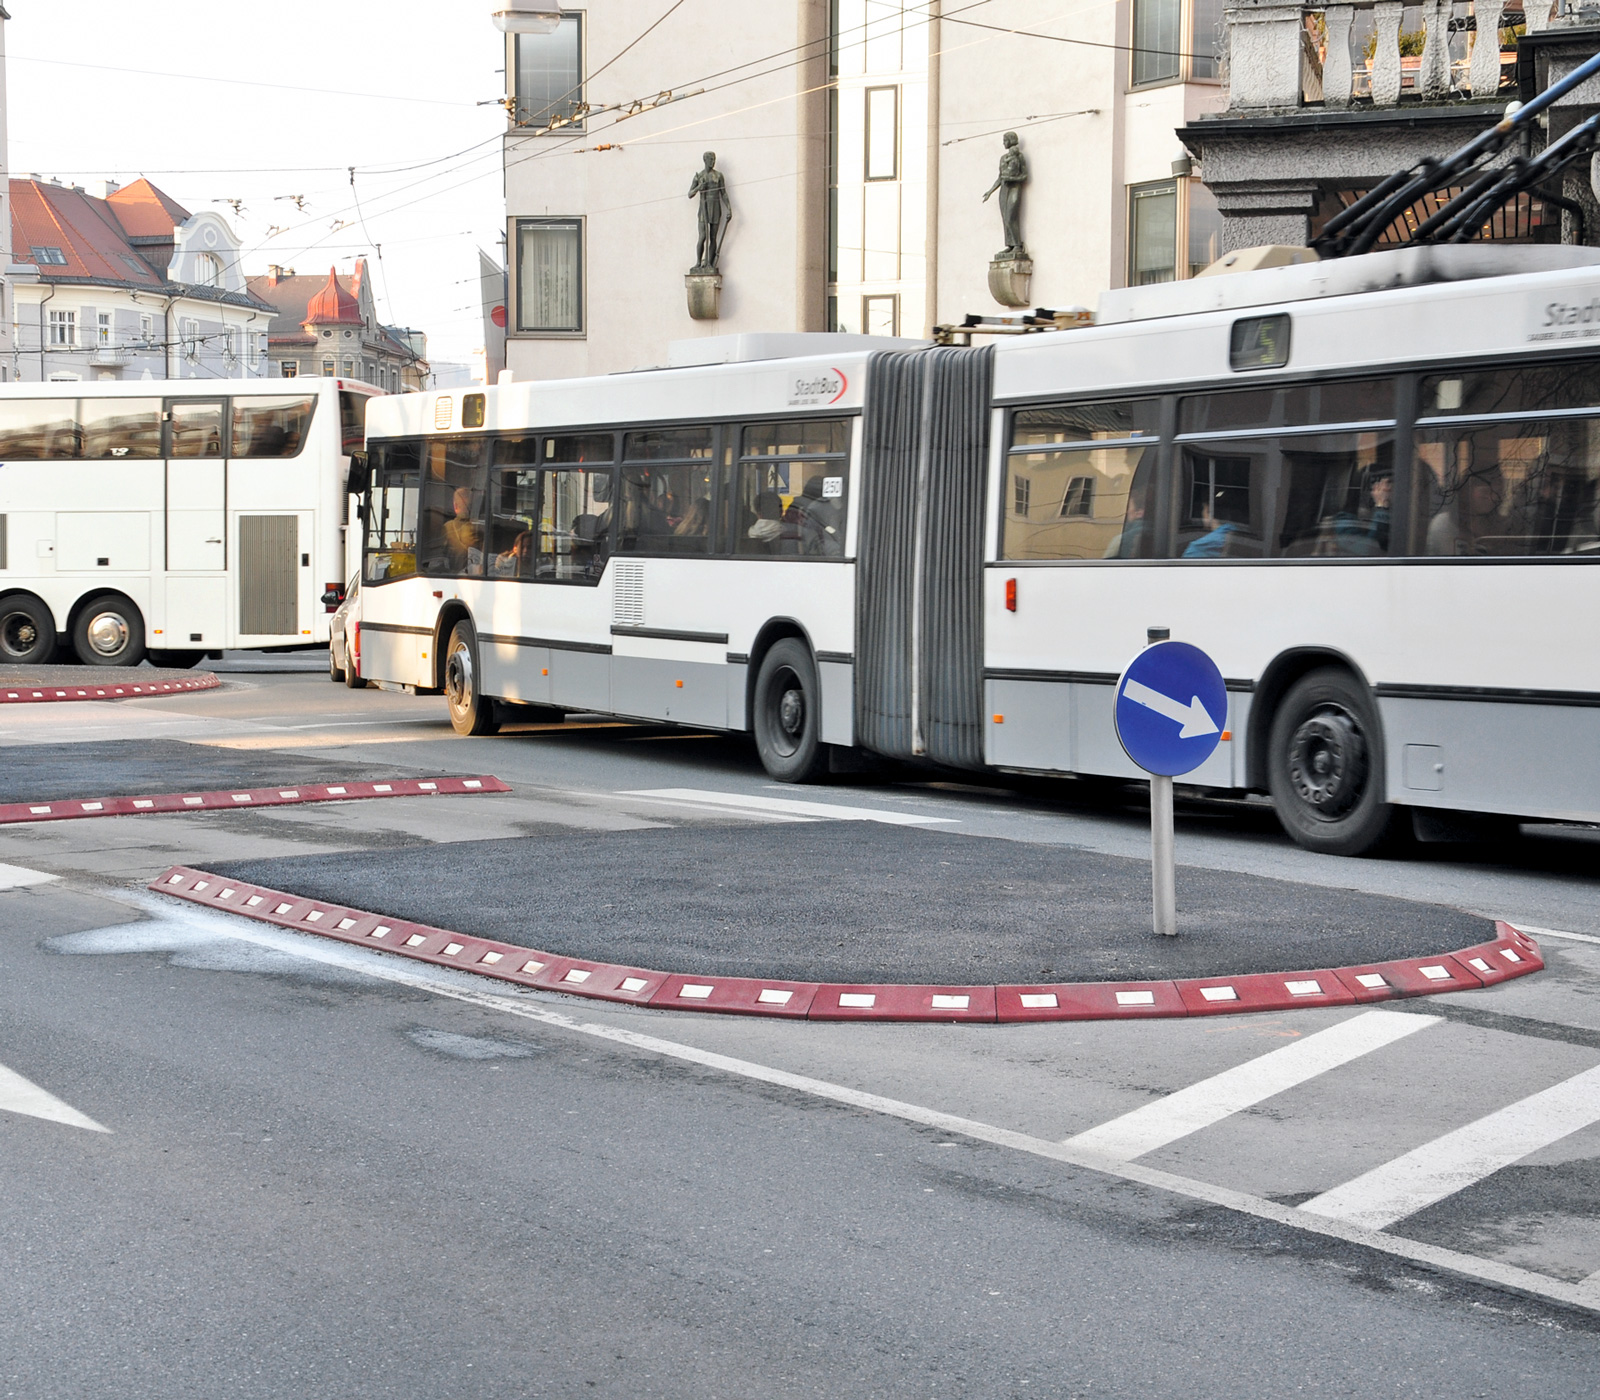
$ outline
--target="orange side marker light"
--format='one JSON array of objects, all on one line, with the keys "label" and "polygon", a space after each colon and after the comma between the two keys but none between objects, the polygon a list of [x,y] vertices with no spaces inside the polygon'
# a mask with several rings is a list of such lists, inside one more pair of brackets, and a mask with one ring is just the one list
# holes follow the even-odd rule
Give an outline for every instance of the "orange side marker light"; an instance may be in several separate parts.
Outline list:
[{"label": "orange side marker light", "polygon": [[993,722],[996,724],[1002,724],[1004,721],[1004,715],[997,713],[993,715]]},{"label": "orange side marker light", "polygon": [[1221,731],[1220,740],[1222,742],[1230,741],[1232,737],[1231,730],[1225,730]]}]

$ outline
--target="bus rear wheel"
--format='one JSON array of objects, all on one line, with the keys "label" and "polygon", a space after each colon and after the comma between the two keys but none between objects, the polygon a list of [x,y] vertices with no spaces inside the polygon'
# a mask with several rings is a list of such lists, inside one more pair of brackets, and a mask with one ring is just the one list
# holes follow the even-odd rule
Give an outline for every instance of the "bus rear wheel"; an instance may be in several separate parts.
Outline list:
[{"label": "bus rear wheel", "polygon": [[42,601],[29,595],[17,594],[0,600],[0,664],[15,665],[39,664],[50,661],[55,651],[57,640],[54,618]]},{"label": "bus rear wheel", "polygon": [[820,687],[815,664],[806,643],[792,637],[779,640],[766,654],[759,669],[754,692],[753,719],[758,754],[767,773],[779,781],[801,783],[815,780],[827,770],[827,752],[820,740]]},{"label": "bus rear wheel", "polygon": [[1349,856],[1367,854],[1381,846],[1390,835],[1395,809],[1385,799],[1379,718],[1366,688],[1350,672],[1338,667],[1324,667],[1306,674],[1289,689],[1274,715],[1269,736],[1268,775],[1270,792],[1280,823],[1298,845],[1320,853]]},{"label": "bus rear wheel", "polygon": [[452,726],[457,733],[464,736],[493,735],[499,728],[494,701],[481,693],[475,633],[470,622],[463,621],[454,626],[447,649],[444,670],[445,690]]},{"label": "bus rear wheel", "polygon": [[107,595],[92,599],[80,612],[73,630],[73,649],[84,665],[108,667],[136,667],[146,654],[143,619],[137,609],[124,599]]}]

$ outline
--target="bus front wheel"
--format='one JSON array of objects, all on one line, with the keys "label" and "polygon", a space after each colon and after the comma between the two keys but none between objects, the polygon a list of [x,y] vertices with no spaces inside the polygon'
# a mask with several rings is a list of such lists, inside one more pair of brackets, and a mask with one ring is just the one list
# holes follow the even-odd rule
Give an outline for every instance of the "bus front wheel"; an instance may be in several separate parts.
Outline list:
[{"label": "bus front wheel", "polygon": [[1268,779],[1275,810],[1284,829],[1298,845],[1320,853],[1351,856],[1369,853],[1384,843],[1392,828],[1395,808],[1385,801],[1380,723],[1368,691],[1354,675],[1339,667],[1324,667],[1306,674],[1289,689],[1273,718],[1269,738]]},{"label": "bus front wheel", "polygon": [[84,665],[110,667],[136,667],[146,654],[143,619],[138,610],[124,599],[108,595],[93,599],[81,610],[73,630],[73,649]]},{"label": "bus front wheel", "polygon": [[493,735],[498,729],[494,701],[481,693],[475,633],[470,622],[457,623],[452,631],[446,655],[444,671],[445,689],[452,726],[457,733],[464,736]]},{"label": "bus front wheel", "polygon": [[827,752],[820,740],[820,687],[815,664],[806,643],[791,637],[778,640],[764,656],[756,679],[753,720],[758,754],[766,771],[778,781],[799,783],[813,781],[827,771]]},{"label": "bus front wheel", "polygon": [[54,618],[42,601],[29,595],[19,594],[0,600],[0,664],[17,665],[39,664],[50,661],[56,649],[57,639]]}]

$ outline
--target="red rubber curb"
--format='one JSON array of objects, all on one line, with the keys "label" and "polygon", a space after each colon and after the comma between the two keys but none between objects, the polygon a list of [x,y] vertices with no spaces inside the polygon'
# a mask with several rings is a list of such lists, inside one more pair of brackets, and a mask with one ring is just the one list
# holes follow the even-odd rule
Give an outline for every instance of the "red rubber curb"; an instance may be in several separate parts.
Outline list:
[{"label": "red rubber curb", "polygon": [[485,775],[472,777],[413,778],[269,788],[82,799],[0,805],[0,825],[115,816],[279,806],[390,797],[506,793],[512,789],[500,779]]},{"label": "red rubber curb", "polygon": [[1479,988],[1545,968],[1537,942],[1506,922],[1495,922],[1496,938],[1450,954],[1325,970],[1135,983],[1075,983],[1029,986],[854,985],[675,974],[578,959],[428,926],[238,881],[186,866],[173,866],[149,883],[150,890],[277,925],[463,970],[523,986],[668,1009],[827,1020],[1014,1023],[1028,1021],[1128,1019],[1284,1010],[1306,1006],[1347,1005]]},{"label": "red rubber curb", "polygon": [[214,673],[200,673],[185,680],[119,684],[99,686],[87,685],[0,685],[0,705],[87,700],[106,700],[218,689],[221,683]]}]

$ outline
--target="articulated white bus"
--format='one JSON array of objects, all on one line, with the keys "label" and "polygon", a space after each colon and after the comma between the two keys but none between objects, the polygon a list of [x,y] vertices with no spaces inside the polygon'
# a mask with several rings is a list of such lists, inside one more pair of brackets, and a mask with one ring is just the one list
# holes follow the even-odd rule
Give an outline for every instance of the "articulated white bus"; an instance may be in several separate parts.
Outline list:
[{"label": "articulated white bus", "polygon": [[87,665],[136,665],[147,654],[157,664],[190,665],[225,648],[286,648],[327,643],[327,590],[341,594],[348,576],[345,541],[350,459],[361,448],[366,401],[380,389],[351,381],[301,379],[286,381],[12,383],[0,387],[0,665],[49,662],[60,652]]},{"label": "articulated white bus", "polygon": [[786,781],[817,777],[841,749],[972,770],[1139,777],[1114,736],[1116,678],[1154,626],[1208,650],[1224,671],[1230,702],[1224,743],[1187,781],[1205,789],[1268,792],[1287,831],[1307,848],[1346,854],[1374,849],[1403,820],[1438,835],[1464,814],[1600,822],[1600,254],[1580,248],[1414,248],[1106,294],[1096,327],[1016,337],[991,348],[856,349],[828,340],[824,355],[789,358],[772,342],[744,362],[386,399],[372,405],[360,670],[366,678],[445,692],[458,731],[490,732],[498,700],[752,732],[767,771]]}]

